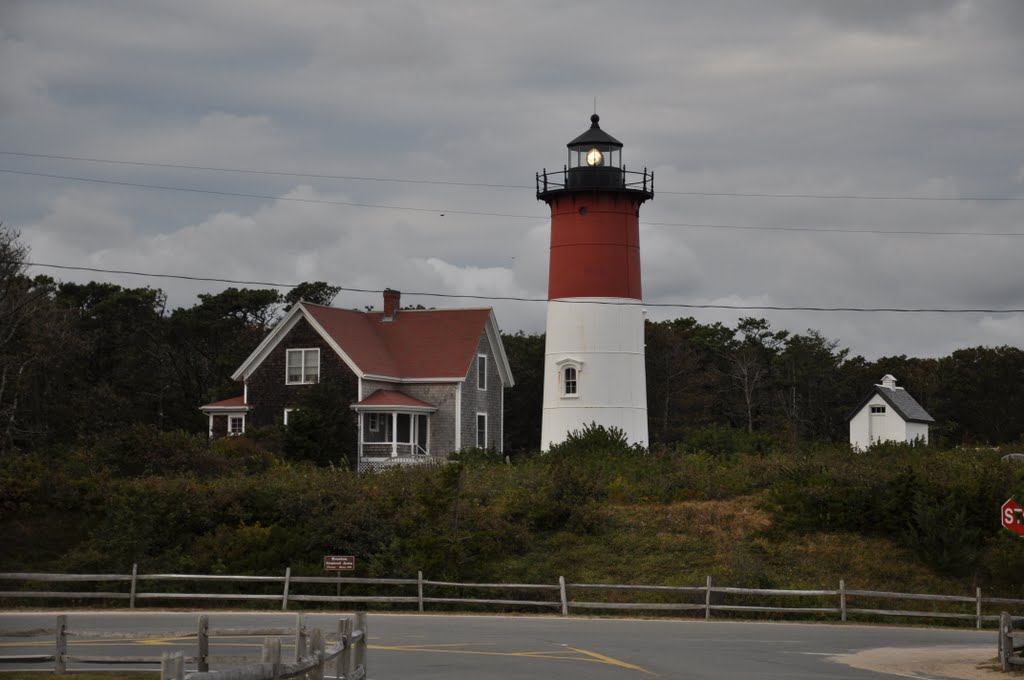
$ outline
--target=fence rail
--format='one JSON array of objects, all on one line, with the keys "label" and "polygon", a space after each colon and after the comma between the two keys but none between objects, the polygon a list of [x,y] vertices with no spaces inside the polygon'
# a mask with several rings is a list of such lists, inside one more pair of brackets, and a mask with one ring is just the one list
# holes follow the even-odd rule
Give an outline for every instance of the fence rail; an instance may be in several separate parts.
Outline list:
[{"label": "fence rail", "polygon": [[[139,574],[135,565],[131,575],[0,573],[0,581],[20,581],[23,588],[49,583],[128,583],[129,591],[0,590],[0,600],[13,601],[44,598],[56,600],[78,599],[126,601],[131,608],[145,601],[230,601],[279,603],[283,611],[295,603],[412,605],[422,612],[430,605],[495,606],[520,609],[554,609],[563,615],[591,611],[611,610],[702,612],[708,620],[715,613],[760,613],[835,617],[844,622],[851,616],[880,618],[889,617],[972,621],[979,629],[985,624],[1000,621],[997,605],[1004,610],[1008,604],[1024,611],[1024,599],[985,597],[979,587],[972,595],[945,595],[847,589],[845,581],[839,581],[838,588],[800,590],[768,588],[742,588],[715,584],[710,575],[702,585],[660,585],[569,583],[561,576],[557,583],[539,584],[509,583],[464,583],[425,579],[421,571],[416,578],[376,578],[293,576],[289,567],[282,576],[240,576],[185,574]],[[276,593],[229,592],[225,593],[139,591],[138,584],[179,583],[276,584],[281,590]],[[335,585],[335,594],[322,594],[324,585]],[[362,591],[342,594],[342,585]]]},{"label": "fence rail", "polygon": [[[70,664],[136,665],[160,664],[162,680],[273,680],[292,677],[308,673],[309,677],[323,679],[326,664],[335,661],[336,677],[348,680],[358,680],[366,676],[368,631],[366,612],[357,612],[355,618],[339,618],[334,644],[328,647],[322,630],[308,628],[302,615],[297,616],[295,626],[290,628],[210,628],[208,615],[199,615],[196,630],[176,631],[117,632],[68,628],[68,615],[58,615],[53,629],[0,630],[0,638],[36,638],[47,635],[54,635],[54,652],[50,654],[10,655],[0,656],[0,663],[54,663],[54,673],[65,674]],[[196,640],[196,656],[187,656],[182,652],[166,652],[161,656],[107,656],[74,654],[69,651],[69,641],[76,637],[115,640],[182,638]],[[249,657],[210,654],[210,638],[229,637],[264,636],[262,661],[256,663]],[[284,663],[281,657],[281,637],[293,635],[295,639],[295,663]],[[211,672],[210,665],[236,666]],[[196,664],[196,672],[186,673],[185,664]]]},{"label": "fence rail", "polygon": [[1002,670],[1006,672],[1016,668],[1024,667],[1024,618],[1014,617],[1007,612],[1003,612],[1000,617],[998,649]]}]

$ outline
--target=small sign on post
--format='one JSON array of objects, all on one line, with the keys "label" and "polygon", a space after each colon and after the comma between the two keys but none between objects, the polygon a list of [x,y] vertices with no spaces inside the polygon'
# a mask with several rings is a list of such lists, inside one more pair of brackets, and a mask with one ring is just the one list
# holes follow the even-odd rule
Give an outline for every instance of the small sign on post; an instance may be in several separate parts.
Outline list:
[{"label": "small sign on post", "polygon": [[1020,536],[1024,536],[1024,507],[1014,501],[1012,497],[1002,505],[1001,512],[1001,522],[1004,527]]},{"label": "small sign on post", "polygon": [[323,561],[325,571],[350,571],[355,569],[355,556],[324,556]]},{"label": "small sign on post", "polygon": [[338,577],[338,581],[336,589],[336,595],[340,604],[341,601],[341,571],[351,571],[355,569],[355,556],[336,556],[324,556],[324,570],[329,571],[335,571]]}]

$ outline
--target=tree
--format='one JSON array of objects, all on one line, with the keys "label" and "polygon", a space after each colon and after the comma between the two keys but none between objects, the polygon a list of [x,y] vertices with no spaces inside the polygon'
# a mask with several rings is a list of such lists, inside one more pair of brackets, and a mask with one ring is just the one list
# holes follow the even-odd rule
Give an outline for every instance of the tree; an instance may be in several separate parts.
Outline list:
[{"label": "tree", "polygon": [[766,320],[747,317],[740,319],[736,331],[743,337],[734,345],[731,355],[731,378],[740,392],[746,430],[753,432],[756,412],[760,405],[761,389],[768,380],[773,359],[788,335],[786,331],[773,332]]},{"label": "tree", "polygon": [[319,465],[340,464],[344,461],[353,468],[356,463],[355,449],[358,429],[355,413],[350,409],[350,402],[339,387],[330,383],[319,383],[305,388],[299,402],[290,414],[283,438],[283,453],[287,458],[313,462]]},{"label": "tree", "polygon": [[510,451],[536,450],[540,446],[543,391],[545,341],[544,334],[525,334],[521,331],[513,335],[502,334],[502,341],[516,385],[506,394],[504,432],[505,448]]},{"label": "tree", "polygon": [[40,441],[48,432],[50,421],[42,411],[54,403],[47,398],[57,386],[51,375],[64,358],[64,352],[72,347],[74,339],[66,319],[52,303],[53,281],[49,276],[30,279],[26,276],[29,249],[19,241],[19,233],[0,224],[0,451],[19,444],[29,444]]},{"label": "tree", "polygon": [[288,308],[301,301],[304,301],[320,305],[330,306],[334,299],[341,290],[341,287],[335,286],[331,286],[324,282],[320,281],[313,282],[303,282],[293,288],[285,294],[283,300]]}]

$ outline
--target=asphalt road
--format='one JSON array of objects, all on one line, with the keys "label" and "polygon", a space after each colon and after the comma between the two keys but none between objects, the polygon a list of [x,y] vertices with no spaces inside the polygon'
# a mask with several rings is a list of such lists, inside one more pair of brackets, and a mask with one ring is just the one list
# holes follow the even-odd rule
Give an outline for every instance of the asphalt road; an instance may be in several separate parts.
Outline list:
[{"label": "asphalt road", "polygon": [[[486,678],[534,680],[539,677],[556,677],[560,680],[599,680],[618,678],[740,679],[745,678],[798,680],[807,679],[862,680],[894,677],[848,667],[830,659],[835,655],[882,647],[923,647],[990,646],[995,656],[995,631],[982,631],[849,625],[529,617],[369,614],[369,671],[373,679],[463,680]],[[143,656],[177,649],[195,655],[195,640],[176,640],[153,634],[166,631],[195,629],[198,614],[177,612],[70,612],[69,630],[139,631],[139,639],[110,641],[97,636],[72,638],[69,654]],[[53,651],[52,635],[31,639],[4,638],[1,631],[54,627],[56,612],[0,612],[0,656]],[[215,628],[295,626],[295,614],[211,612],[210,625]],[[211,654],[258,654],[262,639],[211,639]],[[310,614],[306,625],[334,631],[339,615]],[[0,669],[53,668],[47,665],[21,666],[2,664]],[[292,639],[282,642],[292,654]]]}]

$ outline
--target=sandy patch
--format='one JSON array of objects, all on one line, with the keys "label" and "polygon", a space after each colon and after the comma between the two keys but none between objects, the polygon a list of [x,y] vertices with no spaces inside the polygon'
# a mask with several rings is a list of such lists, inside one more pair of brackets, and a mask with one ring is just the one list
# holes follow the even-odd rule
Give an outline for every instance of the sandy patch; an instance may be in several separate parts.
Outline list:
[{"label": "sandy patch", "polygon": [[968,680],[988,680],[1012,677],[1001,672],[992,646],[982,647],[877,648],[833,657],[835,661],[857,668],[904,677],[928,679],[933,678]]}]

